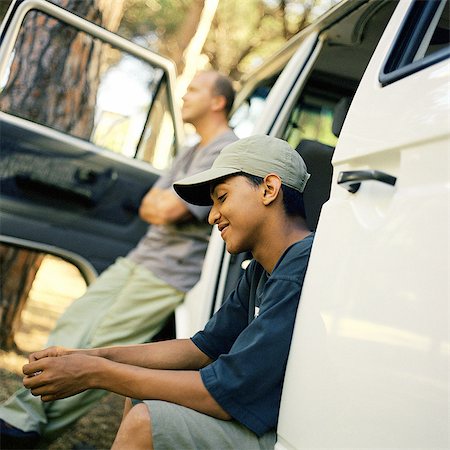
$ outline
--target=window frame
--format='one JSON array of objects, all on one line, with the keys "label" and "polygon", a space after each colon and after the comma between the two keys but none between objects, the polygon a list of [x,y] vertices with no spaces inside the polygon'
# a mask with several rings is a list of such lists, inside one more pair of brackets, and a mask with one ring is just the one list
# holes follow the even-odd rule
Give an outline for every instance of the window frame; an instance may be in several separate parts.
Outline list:
[{"label": "window frame", "polygon": [[[12,52],[25,17],[29,12],[34,11],[45,14],[95,38],[119,50],[162,70],[167,83],[170,112],[173,118],[174,132],[174,153],[177,154],[184,141],[184,129],[180,110],[176,105],[177,101],[175,96],[176,76],[176,70],[175,65],[171,60],[126,39],[67,10],[60,6],[45,0],[22,0],[12,3],[4,19],[0,24],[0,80],[6,72],[9,62],[9,56]],[[45,124],[37,124],[74,138],[79,139],[109,153],[120,156],[129,161],[136,161],[137,147],[134,153],[134,157],[127,156],[96,145],[90,140],[83,139],[52,128]],[[154,103],[148,108],[150,113]],[[24,119],[31,122],[29,119]]]},{"label": "window frame", "polygon": [[416,61],[407,62],[412,59],[419,49],[428,30],[440,7],[444,7],[447,0],[435,1],[421,1],[415,0],[410,6],[408,12],[405,17],[383,64],[379,77],[379,81],[382,87],[386,86],[446,59],[450,56],[450,47],[444,48],[437,51]]}]

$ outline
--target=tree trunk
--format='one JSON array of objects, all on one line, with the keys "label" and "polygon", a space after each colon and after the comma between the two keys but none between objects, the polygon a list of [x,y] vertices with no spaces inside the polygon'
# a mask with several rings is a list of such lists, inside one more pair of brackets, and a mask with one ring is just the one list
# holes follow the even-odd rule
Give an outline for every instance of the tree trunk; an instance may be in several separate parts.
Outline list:
[{"label": "tree trunk", "polygon": [[0,244],[0,338],[0,349],[8,351],[17,350],[17,346],[14,339],[14,335],[21,323],[21,314],[25,305],[36,274],[45,255],[41,253],[7,245]]},{"label": "tree trunk", "polygon": [[[97,39],[90,39],[84,34],[43,13],[30,11],[26,17],[15,46],[15,54],[10,70],[9,78],[0,98],[0,109],[17,116],[39,123],[84,139],[89,139],[93,130],[96,98],[103,62],[108,55],[108,46]],[[54,0],[53,2],[108,29],[117,29],[122,15],[117,12],[122,10],[124,0],[116,0],[113,4],[104,0]]]},{"label": "tree trunk", "polygon": [[159,50],[160,53],[167,56],[173,60],[177,68],[178,73],[183,72],[186,62],[184,56],[185,51],[198,31],[198,27],[203,11],[204,13],[205,0],[193,0],[190,6],[188,13],[173,38],[161,42]]},{"label": "tree trunk", "polygon": [[[188,29],[196,31],[191,36],[189,43],[185,47],[183,51],[184,59],[184,63],[177,66],[180,74],[177,80],[176,97],[182,98],[190,82],[194,76],[197,70],[203,69],[199,64],[199,59],[213,21],[218,5],[219,0],[203,0],[201,13],[196,15],[195,18],[191,15],[190,20],[186,20],[183,29]],[[197,2],[197,8],[200,8],[200,2]]]}]

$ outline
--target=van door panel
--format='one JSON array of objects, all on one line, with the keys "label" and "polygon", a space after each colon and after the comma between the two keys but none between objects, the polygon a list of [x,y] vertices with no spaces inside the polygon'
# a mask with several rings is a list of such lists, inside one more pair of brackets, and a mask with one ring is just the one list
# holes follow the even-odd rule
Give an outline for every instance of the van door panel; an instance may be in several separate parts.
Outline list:
[{"label": "van door panel", "polygon": [[[1,139],[0,144],[1,233],[0,241],[52,252],[63,257],[70,253],[72,262],[92,265],[96,272],[101,272],[119,256],[126,255],[145,232],[147,225],[138,216],[139,201],[158,178],[162,170],[170,164],[175,146],[181,139],[180,114],[173,101],[174,65],[168,60],[99,27],[45,0],[25,1],[15,3],[0,31],[0,100],[2,107],[0,114]],[[42,33],[34,36],[35,52],[42,52],[42,58],[30,58],[25,66],[19,54],[29,40],[28,26],[36,21],[52,25],[54,37],[46,47],[40,48],[35,41],[47,36]],[[89,63],[84,66],[82,57],[68,58],[53,71],[50,66],[43,68],[52,54],[54,58],[65,52],[51,51],[51,47],[60,45],[58,39],[67,40],[67,53],[81,51],[83,47],[90,48]],[[36,85],[26,85],[27,74],[38,70],[31,62],[35,59],[42,72],[36,72]],[[71,98],[71,89],[78,89],[77,83],[86,78],[91,80]],[[33,108],[33,98],[40,99],[39,108]],[[77,116],[78,107],[87,113]],[[85,122],[86,114],[92,118]]]},{"label": "van door panel", "polygon": [[[449,444],[448,385],[449,350],[449,263],[450,227],[448,209],[450,203],[449,182],[449,106],[441,79],[450,75],[448,62],[438,63],[384,87],[380,86],[378,77],[389,49],[408,10],[409,2],[401,2],[368,67],[352,104],[334,154],[334,175],[330,200],[323,207],[300,304],[286,378],[280,415],[278,448],[310,449],[315,448],[447,448]],[[374,181],[364,181],[358,191],[352,194],[337,184],[339,173],[351,170],[379,170],[397,178],[395,187]]]}]

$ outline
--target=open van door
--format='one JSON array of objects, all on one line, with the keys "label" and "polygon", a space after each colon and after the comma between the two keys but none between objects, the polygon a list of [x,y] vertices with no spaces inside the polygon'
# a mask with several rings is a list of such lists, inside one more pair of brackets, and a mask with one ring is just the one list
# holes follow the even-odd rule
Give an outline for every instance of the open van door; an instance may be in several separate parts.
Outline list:
[{"label": "open van door", "polygon": [[54,254],[74,262],[88,280],[112,263],[117,256],[126,254],[146,231],[146,224],[137,217],[141,198],[170,163],[182,138],[182,126],[180,114],[174,104],[175,67],[171,61],[147,50],[45,0],[22,0],[12,3],[0,30],[0,178],[1,200],[0,206],[1,242]]}]

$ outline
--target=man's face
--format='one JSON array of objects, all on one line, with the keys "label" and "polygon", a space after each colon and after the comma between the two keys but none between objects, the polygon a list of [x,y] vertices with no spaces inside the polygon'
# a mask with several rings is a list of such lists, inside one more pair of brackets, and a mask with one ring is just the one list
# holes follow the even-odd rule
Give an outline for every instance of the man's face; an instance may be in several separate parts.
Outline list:
[{"label": "man's face", "polygon": [[261,231],[264,223],[264,216],[265,210],[261,200],[261,189],[251,184],[247,178],[243,176],[232,176],[215,186],[211,195],[213,202],[213,206],[210,212],[208,220],[210,224],[217,224],[222,238],[225,242],[227,251],[233,254],[245,251],[252,251],[260,242]]},{"label": "man's face", "polygon": [[214,73],[204,72],[206,73],[198,73],[193,79],[187,89],[186,93],[183,97],[182,118],[184,122],[193,124],[194,126],[197,121],[207,116],[211,110],[211,105],[214,98],[215,97],[213,89],[216,77]]}]

